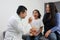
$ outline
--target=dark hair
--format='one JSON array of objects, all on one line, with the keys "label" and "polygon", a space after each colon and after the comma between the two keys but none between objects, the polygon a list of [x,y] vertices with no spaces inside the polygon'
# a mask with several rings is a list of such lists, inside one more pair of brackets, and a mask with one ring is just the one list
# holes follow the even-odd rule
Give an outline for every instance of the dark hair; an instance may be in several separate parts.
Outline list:
[{"label": "dark hair", "polygon": [[17,10],[17,13],[19,16],[20,12],[26,12],[24,11],[28,9],[24,6],[20,5]]},{"label": "dark hair", "polygon": [[58,11],[55,4],[51,2],[52,3],[46,3],[46,6],[48,4],[50,8],[50,12],[51,20],[50,24],[53,25],[55,25],[55,15]]},{"label": "dark hair", "polygon": [[35,9],[33,12],[33,14],[35,10],[38,14],[38,18],[42,17],[41,16],[41,15],[39,11],[40,10]]}]

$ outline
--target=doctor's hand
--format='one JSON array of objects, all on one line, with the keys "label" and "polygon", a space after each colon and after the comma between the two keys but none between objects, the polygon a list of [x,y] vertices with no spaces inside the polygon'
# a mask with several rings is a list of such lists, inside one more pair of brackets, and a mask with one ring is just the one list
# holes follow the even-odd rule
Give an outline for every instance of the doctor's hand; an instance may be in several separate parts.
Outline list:
[{"label": "doctor's hand", "polygon": [[28,23],[31,23],[32,22],[32,18],[31,17],[28,19]]}]

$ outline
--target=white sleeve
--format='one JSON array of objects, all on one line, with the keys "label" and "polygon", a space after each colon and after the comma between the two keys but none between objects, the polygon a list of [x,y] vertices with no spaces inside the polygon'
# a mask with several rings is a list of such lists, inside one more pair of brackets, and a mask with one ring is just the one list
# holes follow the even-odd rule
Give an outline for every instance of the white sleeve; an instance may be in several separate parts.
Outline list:
[{"label": "white sleeve", "polygon": [[29,32],[31,28],[32,28],[30,24],[27,25],[28,29],[28,33]]},{"label": "white sleeve", "polygon": [[42,20],[43,19],[39,19],[40,28],[42,26],[44,26]]},{"label": "white sleeve", "polygon": [[23,32],[23,28],[21,24],[20,26],[18,22],[16,19],[12,18],[8,21],[10,22],[8,23],[10,26],[11,27],[18,32]]},{"label": "white sleeve", "polygon": [[30,32],[31,27],[32,28],[30,24],[27,24],[27,26],[24,31],[24,34],[29,34]]},{"label": "white sleeve", "polygon": [[40,20],[40,27],[43,27],[42,31],[42,35],[44,31],[44,26],[42,20]]}]

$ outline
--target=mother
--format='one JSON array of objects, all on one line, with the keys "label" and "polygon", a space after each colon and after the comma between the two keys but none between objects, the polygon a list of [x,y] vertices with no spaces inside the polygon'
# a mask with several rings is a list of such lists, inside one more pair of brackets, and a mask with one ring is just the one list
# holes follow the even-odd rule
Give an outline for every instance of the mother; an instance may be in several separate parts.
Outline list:
[{"label": "mother", "polygon": [[57,9],[54,3],[46,3],[45,8],[46,13],[45,14],[43,18],[44,27],[44,31],[45,37],[49,39],[50,40],[57,40],[57,38],[56,33],[60,35],[59,31],[60,33],[60,28],[59,30],[60,26],[59,27],[60,23],[60,13],[58,13]]}]

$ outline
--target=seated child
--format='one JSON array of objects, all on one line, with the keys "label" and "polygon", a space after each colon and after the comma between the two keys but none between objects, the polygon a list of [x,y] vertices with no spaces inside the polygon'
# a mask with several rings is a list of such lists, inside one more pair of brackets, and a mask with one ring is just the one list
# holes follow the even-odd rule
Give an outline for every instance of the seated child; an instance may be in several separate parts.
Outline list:
[{"label": "seated child", "polygon": [[34,10],[33,13],[33,18],[31,17],[29,18],[29,22],[32,27],[32,29],[30,31],[30,36],[26,38],[28,39],[26,40],[31,40],[31,37],[35,38],[33,39],[35,40],[39,40],[40,35],[42,34],[43,26],[42,20],[40,19],[41,15],[39,11],[38,10]]}]

